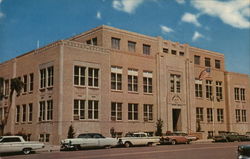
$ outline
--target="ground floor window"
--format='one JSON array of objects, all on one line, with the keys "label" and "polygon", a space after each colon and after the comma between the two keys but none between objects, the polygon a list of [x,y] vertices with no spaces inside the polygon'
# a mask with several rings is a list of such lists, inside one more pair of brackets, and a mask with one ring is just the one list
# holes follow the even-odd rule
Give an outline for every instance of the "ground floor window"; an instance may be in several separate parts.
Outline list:
[{"label": "ground floor window", "polygon": [[40,134],[39,137],[39,141],[42,142],[49,142],[50,140],[50,134]]}]

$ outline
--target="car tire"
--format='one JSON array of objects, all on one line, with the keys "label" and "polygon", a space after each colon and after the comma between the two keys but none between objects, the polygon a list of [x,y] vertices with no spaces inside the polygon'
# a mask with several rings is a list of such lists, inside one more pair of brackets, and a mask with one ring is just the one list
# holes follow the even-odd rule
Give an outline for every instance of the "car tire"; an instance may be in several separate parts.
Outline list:
[{"label": "car tire", "polygon": [[131,147],[131,143],[129,142],[125,142],[125,144],[124,144],[126,148]]},{"label": "car tire", "polygon": [[153,146],[153,142],[152,144],[151,142],[147,144],[147,146],[152,147]]},{"label": "car tire", "polygon": [[32,153],[31,152],[31,148],[25,148],[22,150],[25,155]]},{"label": "car tire", "polygon": [[172,145],[176,145],[177,141],[176,143],[176,140],[172,140],[171,143]]}]

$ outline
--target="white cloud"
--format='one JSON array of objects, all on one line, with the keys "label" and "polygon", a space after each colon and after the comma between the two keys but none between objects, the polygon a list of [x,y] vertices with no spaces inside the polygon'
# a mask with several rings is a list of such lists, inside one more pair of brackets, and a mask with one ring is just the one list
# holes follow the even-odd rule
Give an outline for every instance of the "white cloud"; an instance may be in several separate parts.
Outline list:
[{"label": "white cloud", "polygon": [[144,0],[113,0],[113,1],[112,5],[114,9],[121,11],[126,12],[130,14],[134,13],[136,9],[139,5],[143,3]]},{"label": "white cloud", "polygon": [[199,0],[192,0],[192,4],[196,9],[200,10],[203,14],[208,14],[206,15],[217,17],[221,19],[224,23],[232,26],[236,28],[241,28],[241,29],[250,27],[250,22],[248,18],[246,17],[249,17],[250,1],[248,0],[234,0],[228,1],[208,0],[203,0],[205,1]]},{"label": "white cloud", "polygon": [[185,13],[182,17],[181,21],[194,24],[195,25],[199,27],[200,26],[202,25],[199,23],[197,19],[198,17],[198,15],[196,15],[189,13]]},{"label": "white cloud", "polygon": [[162,25],[160,25],[161,30],[163,34],[169,33],[170,32],[174,32],[174,30],[166,26]]},{"label": "white cloud", "polygon": [[184,4],[185,2],[185,0],[176,0],[176,2],[180,4]]},{"label": "white cloud", "polygon": [[0,0],[0,5],[3,1],[4,0]]},{"label": "white cloud", "polygon": [[196,31],[195,31],[193,36],[192,39],[193,42],[200,38],[203,38],[204,36],[198,32]]},{"label": "white cloud", "polygon": [[101,12],[99,10],[96,15],[97,20],[98,19],[102,19]]}]

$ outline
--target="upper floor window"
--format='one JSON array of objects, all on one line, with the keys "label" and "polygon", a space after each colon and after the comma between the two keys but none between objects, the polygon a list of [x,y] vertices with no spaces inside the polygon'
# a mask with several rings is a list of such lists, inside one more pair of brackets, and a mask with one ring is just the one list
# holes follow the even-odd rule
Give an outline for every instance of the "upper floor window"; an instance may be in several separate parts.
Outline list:
[{"label": "upper floor window", "polygon": [[179,52],[180,57],[181,56],[184,56],[185,55],[184,52],[180,51],[182,52]]},{"label": "upper floor window", "polygon": [[240,88],[240,91],[241,101],[245,101],[245,88]]},{"label": "upper floor window", "polygon": [[217,99],[223,99],[222,92],[222,82],[220,81],[216,81],[216,95]]},{"label": "upper floor window", "polygon": [[23,78],[23,85],[24,83],[23,88],[23,92],[27,92],[28,80],[27,75],[24,75]]},{"label": "upper floor window", "polygon": [[170,74],[170,90],[171,92],[180,93],[181,91],[180,77],[182,77],[180,75],[172,74]]},{"label": "upper floor window", "polygon": [[143,89],[144,93],[152,93],[152,76],[153,76],[152,72],[144,71],[143,74]]},{"label": "upper floor window", "polygon": [[40,101],[39,104],[39,121],[45,121],[52,120],[53,118],[53,100],[48,100],[47,102],[45,101]]},{"label": "upper floor window", "polygon": [[98,119],[98,110],[99,112],[98,107],[98,101],[94,100],[89,100],[88,103],[88,119]]},{"label": "upper floor window", "polygon": [[202,121],[203,121],[203,108],[201,108],[197,107],[196,110],[196,120],[199,121],[197,120]]},{"label": "upper floor window", "polygon": [[171,50],[171,54],[176,55],[177,53],[177,51],[175,50]]},{"label": "upper floor window", "polygon": [[198,97],[202,97],[202,81],[197,79],[195,81],[195,96]]},{"label": "upper floor window", "polygon": [[6,81],[5,79],[4,86],[4,95],[7,96],[9,95],[10,85],[8,78]]},{"label": "upper floor window", "polygon": [[74,66],[74,85],[83,86],[85,85],[85,73],[86,67],[78,66]]},{"label": "upper floor window", "polygon": [[45,88],[46,86],[46,69],[41,69],[40,72],[40,88]]},{"label": "upper floor window", "polygon": [[236,122],[240,122],[241,120],[241,110],[240,109],[236,109],[235,111],[236,115],[235,113],[236,121]]},{"label": "upper floor window", "polygon": [[235,100],[240,100],[239,91],[241,89],[237,88],[234,88],[234,94]]},{"label": "upper floor window", "polygon": [[133,69],[129,69],[128,72],[128,91],[137,92],[138,90],[138,71]]},{"label": "upper floor window", "polygon": [[205,66],[207,67],[211,67],[211,59],[209,58],[205,58]]},{"label": "upper floor window", "polygon": [[134,104],[130,103],[128,105],[128,120],[138,120],[138,104]]},{"label": "upper floor window", "polygon": [[20,105],[17,105],[16,108],[16,122],[18,123],[20,120]]},{"label": "upper floor window", "polygon": [[195,64],[199,65],[200,63],[200,56],[195,55],[194,58],[194,64]]},{"label": "upper floor window", "polygon": [[213,122],[213,109],[211,108],[207,108],[207,122]]},{"label": "upper floor window", "polygon": [[221,68],[221,64],[220,60],[215,60],[215,68],[220,69]]},{"label": "upper floor window", "polygon": [[148,55],[150,55],[150,47],[152,46],[144,44],[143,45],[143,54]]},{"label": "upper floor window", "polygon": [[112,102],[111,105],[111,120],[115,121],[118,120],[122,120],[122,103],[114,102]]},{"label": "upper floor window", "polygon": [[54,86],[53,85],[54,71],[54,67],[52,66],[47,68],[48,78],[48,87]]},{"label": "upper floor window", "polygon": [[220,122],[224,122],[224,118],[223,109],[217,109],[217,121]]},{"label": "upper floor window", "polygon": [[34,74],[32,73],[30,73],[29,78],[29,91],[32,92],[33,90],[34,78]]},{"label": "upper floor window", "polygon": [[98,80],[99,82],[99,69],[95,68],[88,68],[88,86],[97,87],[98,87],[98,82],[99,84]]},{"label": "upper floor window", "polygon": [[128,41],[128,51],[131,52],[135,52],[136,46],[136,42]]},{"label": "upper floor window", "polygon": [[74,100],[74,105],[73,116],[74,120],[78,120],[85,119],[85,100]]},{"label": "upper floor window", "polygon": [[246,110],[242,110],[242,122],[246,122],[247,120],[246,114],[247,116]]},{"label": "upper floor window", "polygon": [[31,103],[29,103],[28,108],[28,122],[31,122],[32,120],[33,106],[33,104]]},{"label": "upper floor window", "polygon": [[26,104],[23,104],[22,107],[22,122],[25,122],[26,120]]},{"label": "upper floor window", "polygon": [[152,121],[153,119],[153,105],[151,104],[144,104],[144,121]]},{"label": "upper floor window", "polygon": [[87,44],[93,45],[97,45],[97,37],[93,38],[89,40],[86,41]]},{"label": "upper floor window", "polygon": [[212,81],[210,80],[206,80],[206,98],[211,99],[212,97]]},{"label": "upper floor window", "polygon": [[52,65],[51,67],[40,69],[40,88],[51,87],[53,86],[54,74],[54,68]]},{"label": "upper floor window", "polygon": [[120,39],[112,37],[111,40],[111,47],[114,49],[120,49]]},{"label": "upper floor window", "polygon": [[120,67],[112,66],[111,69],[111,89],[116,90],[122,90],[122,68]]},{"label": "upper floor window", "polygon": [[167,48],[163,48],[163,51],[164,53],[168,53],[168,49]]}]

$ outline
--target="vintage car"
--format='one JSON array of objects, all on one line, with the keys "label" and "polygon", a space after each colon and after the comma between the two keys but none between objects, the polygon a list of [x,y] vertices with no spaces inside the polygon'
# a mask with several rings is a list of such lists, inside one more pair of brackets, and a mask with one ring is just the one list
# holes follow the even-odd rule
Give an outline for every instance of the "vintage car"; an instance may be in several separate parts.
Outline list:
[{"label": "vintage car", "polygon": [[185,133],[181,132],[174,132],[173,135],[178,136],[182,136],[186,137],[189,141],[194,141],[198,140],[198,137],[196,136]]},{"label": "vintage car", "polygon": [[219,135],[213,137],[214,142],[227,142],[242,141],[249,141],[249,137],[248,137],[245,135],[239,135],[239,133],[235,132],[224,132]]},{"label": "vintage car", "polygon": [[36,141],[29,142],[24,140],[23,137],[19,136],[1,136],[0,139],[0,153],[18,152],[23,152],[25,154],[29,154],[30,152],[35,150],[38,149],[44,148],[44,144],[43,143],[35,142]]},{"label": "vintage car", "polygon": [[184,136],[176,135],[173,133],[170,133],[166,134],[167,135],[161,137],[160,140],[160,144],[173,144],[171,145],[180,144],[189,144],[191,140],[188,139]]},{"label": "vintage car", "polygon": [[118,139],[114,138],[111,138],[105,137],[101,134],[97,133],[83,133],[85,134],[80,134],[77,138],[67,139],[61,141],[61,150],[73,149],[78,150],[84,148],[105,147],[108,148],[112,147],[117,146],[118,142]]},{"label": "vintage car", "polygon": [[143,132],[140,132],[136,133],[129,133],[125,135],[125,137],[119,139],[119,143],[120,145],[124,145],[126,147],[137,146],[141,145],[145,145],[150,146],[155,145],[159,143],[159,137],[156,137],[148,136],[148,134]]},{"label": "vintage car", "polygon": [[250,145],[241,145],[239,146],[238,147],[238,159],[250,159]]}]

